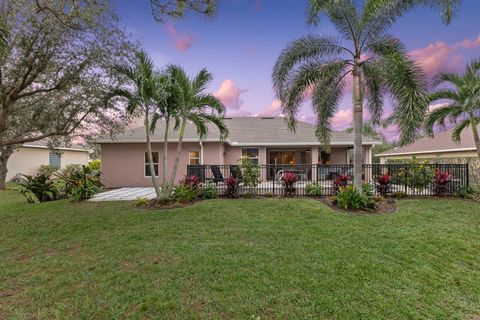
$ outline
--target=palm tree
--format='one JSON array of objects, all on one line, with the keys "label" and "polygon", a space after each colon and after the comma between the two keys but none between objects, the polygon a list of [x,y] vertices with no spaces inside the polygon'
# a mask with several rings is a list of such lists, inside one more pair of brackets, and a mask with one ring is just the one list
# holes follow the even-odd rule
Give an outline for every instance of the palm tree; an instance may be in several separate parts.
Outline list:
[{"label": "palm tree", "polygon": [[361,191],[362,177],[362,140],[363,106],[365,102],[371,116],[371,120],[374,125],[378,124],[382,118],[384,97],[387,93],[393,102],[393,120],[399,126],[402,143],[412,142],[423,123],[427,108],[425,97],[423,74],[419,68],[409,57],[404,46],[400,40],[389,35],[387,31],[405,8],[397,4],[409,1],[367,0],[362,8],[358,9],[353,0],[309,0],[309,22],[316,23],[320,14],[325,14],[337,30],[340,37],[325,35],[309,35],[292,42],[281,53],[273,69],[272,79],[278,97],[282,102],[282,111],[290,129],[295,130],[297,115],[306,92],[312,89],[312,104],[316,118],[316,136],[324,143],[328,143],[331,132],[331,119],[335,113],[345,89],[347,76],[353,77],[352,100],[353,104],[354,158],[354,186]]},{"label": "palm tree", "polygon": [[201,139],[208,133],[208,123],[213,123],[219,130],[222,139],[228,135],[228,130],[223,119],[225,108],[222,102],[211,94],[203,93],[213,78],[212,74],[205,69],[203,69],[191,80],[182,67],[175,65],[171,65],[167,70],[172,83],[171,100],[175,106],[176,115],[180,121],[176,127],[179,131],[179,138],[175,160],[170,180],[170,185],[174,184],[182,148],[182,144],[187,122],[190,122],[194,124]]},{"label": "palm tree", "polygon": [[122,75],[129,80],[130,87],[126,88],[120,87],[112,89],[109,95],[109,99],[115,97],[124,98],[127,102],[127,112],[132,115],[140,109],[143,114],[147,148],[147,154],[152,181],[156,193],[157,199],[161,198],[162,194],[158,184],[154,168],[150,136],[155,128],[155,121],[151,121],[159,111],[158,105],[165,105],[167,94],[166,90],[168,77],[159,73],[154,71],[154,66],[152,61],[145,52],[140,51],[135,54],[136,61],[134,66],[124,65],[118,65],[114,66],[114,70],[117,74]]},{"label": "palm tree", "polygon": [[456,124],[452,133],[452,140],[456,142],[460,142],[461,133],[468,127],[471,127],[478,155],[480,158],[480,139],[478,131],[478,126],[480,122],[480,59],[476,59],[467,64],[464,74],[446,73],[439,74],[435,80],[436,85],[441,87],[432,93],[428,95],[428,102],[432,103],[438,101],[448,101],[445,104],[429,113],[426,122],[426,130],[428,134],[433,135],[433,126],[438,123],[441,127],[445,127],[445,123],[447,119]]},{"label": "palm tree", "polygon": [[[386,139],[385,136],[375,128],[375,125],[374,125],[369,121],[365,122],[364,121],[362,128],[362,132],[363,136],[369,137],[373,139],[381,140],[383,143]],[[344,132],[349,133],[353,133],[353,127],[349,127],[344,130]]]}]

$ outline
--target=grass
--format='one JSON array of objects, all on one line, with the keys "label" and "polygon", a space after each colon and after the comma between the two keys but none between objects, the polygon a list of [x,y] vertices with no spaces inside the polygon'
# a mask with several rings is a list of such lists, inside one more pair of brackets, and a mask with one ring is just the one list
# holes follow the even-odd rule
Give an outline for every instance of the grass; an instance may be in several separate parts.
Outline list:
[{"label": "grass", "polygon": [[353,215],[335,212],[317,201],[305,199],[284,199],[212,200],[175,210],[149,211],[134,208],[131,203],[73,203],[62,201],[29,205],[14,190],[0,193],[0,319],[267,319],[378,318],[401,319],[412,318],[477,319],[480,315],[480,208],[478,204],[457,200],[402,200],[396,214],[371,216]]}]

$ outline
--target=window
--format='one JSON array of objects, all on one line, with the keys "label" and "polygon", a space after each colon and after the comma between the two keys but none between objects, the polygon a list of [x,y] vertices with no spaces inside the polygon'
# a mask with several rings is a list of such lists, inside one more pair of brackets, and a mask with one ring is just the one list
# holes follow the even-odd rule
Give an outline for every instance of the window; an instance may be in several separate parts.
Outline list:
[{"label": "window", "polygon": [[[158,169],[159,165],[158,161],[159,157],[158,152],[152,152],[153,163],[155,174],[155,176],[158,176]],[[148,152],[145,152],[144,156],[145,160],[145,175],[146,177],[150,177],[151,175],[148,156]]]},{"label": "window", "polygon": [[259,162],[259,149],[257,148],[242,148],[242,157],[245,157],[249,159],[252,164],[258,164]]},{"label": "window", "polygon": [[200,163],[200,152],[198,151],[190,151],[189,154],[189,165],[199,165]]},{"label": "window", "polygon": [[60,168],[61,166],[61,154],[57,152],[50,152],[49,155],[49,165],[55,168]]}]

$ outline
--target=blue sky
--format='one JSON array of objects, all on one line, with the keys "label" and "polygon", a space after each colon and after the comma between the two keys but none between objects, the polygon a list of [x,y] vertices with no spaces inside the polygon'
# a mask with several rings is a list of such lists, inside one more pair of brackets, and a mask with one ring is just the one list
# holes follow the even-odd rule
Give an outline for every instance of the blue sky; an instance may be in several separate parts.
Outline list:
[{"label": "blue sky", "polygon": [[[152,57],[159,69],[170,63],[182,65],[191,75],[205,67],[216,76],[209,90],[219,96],[226,104],[229,115],[279,115],[279,103],[275,99],[270,78],[271,71],[279,52],[291,41],[301,36],[311,33],[335,33],[333,28],[325,18],[318,27],[307,26],[305,19],[306,0],[223,0],[220,4],[217,18],[210,20],[199,16],[191,15],[180,21],[168,21],[164,24],[156,23],[151,14],[150,2],[146,0],[126,1],[116,1],[116,10],[122,18],[122,23],[133,39],[139,40],[144,48]],[[472,0],[465,0],[459,15],[449,26],[443,25],[438,11],[425,8],[418,8],[399,20],[390,32],[403,41],[412,55],[424,68],[429,77],[440,71],[461,71],[466,62],[475,57],[480,57],[480,26],[478,15],[480,11],[480,1]],[[345,97],[334,120],[335,127],[340,130],[350,124],[351,108],[349,93],[347,91]],[[307,100],[301,113],[302,119],[312,121],[312,114]],[[386,133],[391,137],[396,137],[395,128]]]}]

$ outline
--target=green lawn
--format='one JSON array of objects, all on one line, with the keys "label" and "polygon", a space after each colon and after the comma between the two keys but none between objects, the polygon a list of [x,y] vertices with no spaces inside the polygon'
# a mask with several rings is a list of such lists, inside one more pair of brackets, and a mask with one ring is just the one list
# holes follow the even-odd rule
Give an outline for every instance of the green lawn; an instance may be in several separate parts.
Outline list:
[{"label": "green lawn", "polygon": [[333,211],[317,201],[305,199],[224,200],[205,201],[183,209],[152,211],[136,209],[129,203],[72,203],[65,201],[28,205],[14,190],[0,193],[0,319],[259,319],[385,318],[394,319],[478,319],[480,315],[480,208],[478,204],[455,200],[402,200],[396,214],[371,216],[353,215]]}]

